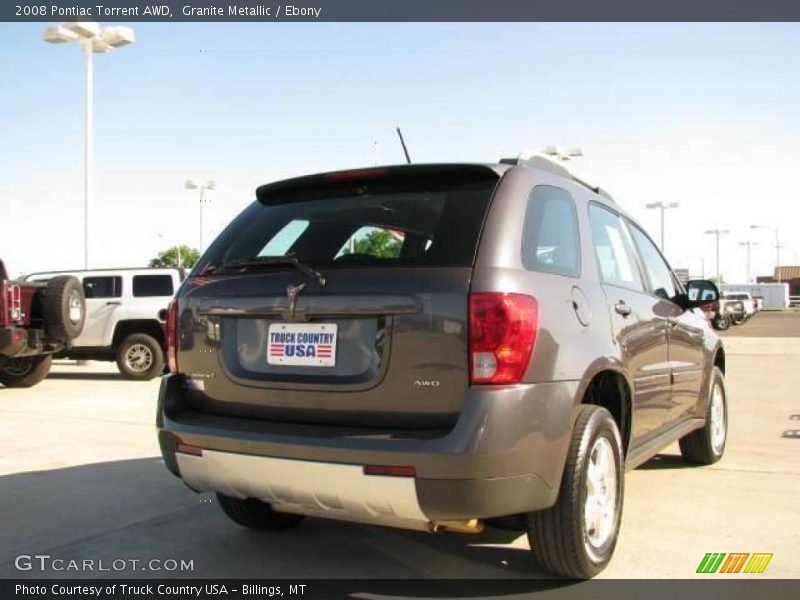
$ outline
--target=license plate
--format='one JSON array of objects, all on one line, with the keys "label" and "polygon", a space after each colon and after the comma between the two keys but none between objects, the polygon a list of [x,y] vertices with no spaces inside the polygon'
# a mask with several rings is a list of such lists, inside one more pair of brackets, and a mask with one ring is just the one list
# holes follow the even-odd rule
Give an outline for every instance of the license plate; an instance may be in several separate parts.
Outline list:
[{"label": "license plate", "polygon": [[274,323],[269,326],[268,333],[268,340],[267,363],[271,365],[282,365],[328,367],[333,367],[336,363],[337,325],[330,323],[307,324],[301,323]]}]

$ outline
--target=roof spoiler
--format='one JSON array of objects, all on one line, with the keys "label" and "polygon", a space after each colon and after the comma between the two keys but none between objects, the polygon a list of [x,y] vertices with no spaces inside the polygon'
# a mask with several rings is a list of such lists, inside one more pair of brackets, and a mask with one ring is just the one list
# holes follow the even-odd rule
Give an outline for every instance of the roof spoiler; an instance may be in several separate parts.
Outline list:
[{"label": "roof spoiler", "polygon": [[256,188],[256,198],[262,205],[275,205],[326,198],[363,195],[371,193],[388,193],[426,189],[430,191],[439,189],[444,190],[462,186],[484,185],[498,180],[500,175],[489,166],[473,164],[413,164],[409,165],[378,167],[331,172],[293,178],[266,184]]},{"label": "roof spoiler", "polygon": [[562,164],[544,156],[523,152],[516,158],[504,158],[499,161],[502,164],[527,167],[542,170],[558,176],[564,177],[572,180],[604,198],[610,202],[616,204],[615,200],[606,190],[588,183],[574,175]]}]

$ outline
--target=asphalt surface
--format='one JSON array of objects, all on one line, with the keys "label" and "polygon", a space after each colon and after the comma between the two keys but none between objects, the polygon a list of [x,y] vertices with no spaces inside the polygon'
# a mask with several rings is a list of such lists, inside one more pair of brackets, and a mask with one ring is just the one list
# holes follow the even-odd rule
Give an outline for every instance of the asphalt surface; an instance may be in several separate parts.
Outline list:
[{"label": "asphalt surface", "polygon": [[[310,519],[294,530],[278,534],[255,533],[239,528],[225,518],[211,495],[195,495],[164,469],[159,456],[153,421],[158,382],[135,383],[122,380],[111,365],[96,362],[87,366],[57,365],[48,380],[29,390],[0,388],[0,577],[165,577],[407,578],[540,578],[548,575],[536,569],[529,555],[526,536],[492,529],[478,535],[428,534]],[[769,552],[775,555],[762,577],[800,578],[796,530],[800,519],[800,407],[797,390],[800,386],[800,339],[773,341],[739,337],[732,341],[727,367],[731,414],[728,447],[724,460],[711,467],[690,467],[680,459],[676,445],[627,476],[622,530],[615,557],[602,578],[690,578],[706,552]],[[49,554],[52,558],[93,560],[93,571],[16,570],[17,555]],[[192,571],[147,571],[142,564],[153,559],[193,560]],[[774,318],[765,313],[734,331],[761,325],[769,332]],[[800,313],[774,319],[784,328],[800,326]],[[105,568],[121,567],[123,571],[98,571],[101,559]],[[143,561],[135,565],[118,559]]]},{"label": "asphalt surface", "polygon": [[762,311],[741,325],[732,325],[728,330],[719,333],[724,337],[753,337],[776,338],[800,338],[800,309],[780,311]]}]

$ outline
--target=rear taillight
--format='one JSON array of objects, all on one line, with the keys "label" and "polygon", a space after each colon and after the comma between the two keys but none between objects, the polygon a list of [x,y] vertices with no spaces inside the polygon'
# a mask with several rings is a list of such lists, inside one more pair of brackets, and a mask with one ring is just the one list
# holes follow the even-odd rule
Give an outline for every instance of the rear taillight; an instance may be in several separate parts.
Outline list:
[{"label": "rear taillight", "polygon": [[170,371],[174,373],[178,371],[177,354],[177,342],[178,308],[176,300],[172,300],[167,308],[166,323],[166,346],[168,367]]},{"label": "rear taillight", "polygon": [[512,384],[521,382],[526,371],[534,348],[538,326],[538,303],[533,297],[519,294],[489,293],[476,293],[469,296],[469,318],[470,376],[471,383],[488,384]]}]

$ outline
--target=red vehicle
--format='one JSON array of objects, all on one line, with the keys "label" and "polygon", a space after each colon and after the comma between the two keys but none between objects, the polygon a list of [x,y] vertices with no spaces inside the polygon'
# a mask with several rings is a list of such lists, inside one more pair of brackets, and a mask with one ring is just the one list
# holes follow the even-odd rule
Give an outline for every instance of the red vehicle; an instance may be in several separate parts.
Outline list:
[{"label": "red vehicle", "polygon": [[4,264],[0,260],[0,384],[10,387],[30,387],[42,381],[49,372],[53,354],[68,347],[73,339],[81,333],[85,319],[85,300],[81,283],[73,276],[54,277],[45,283],[9,281]]}]

